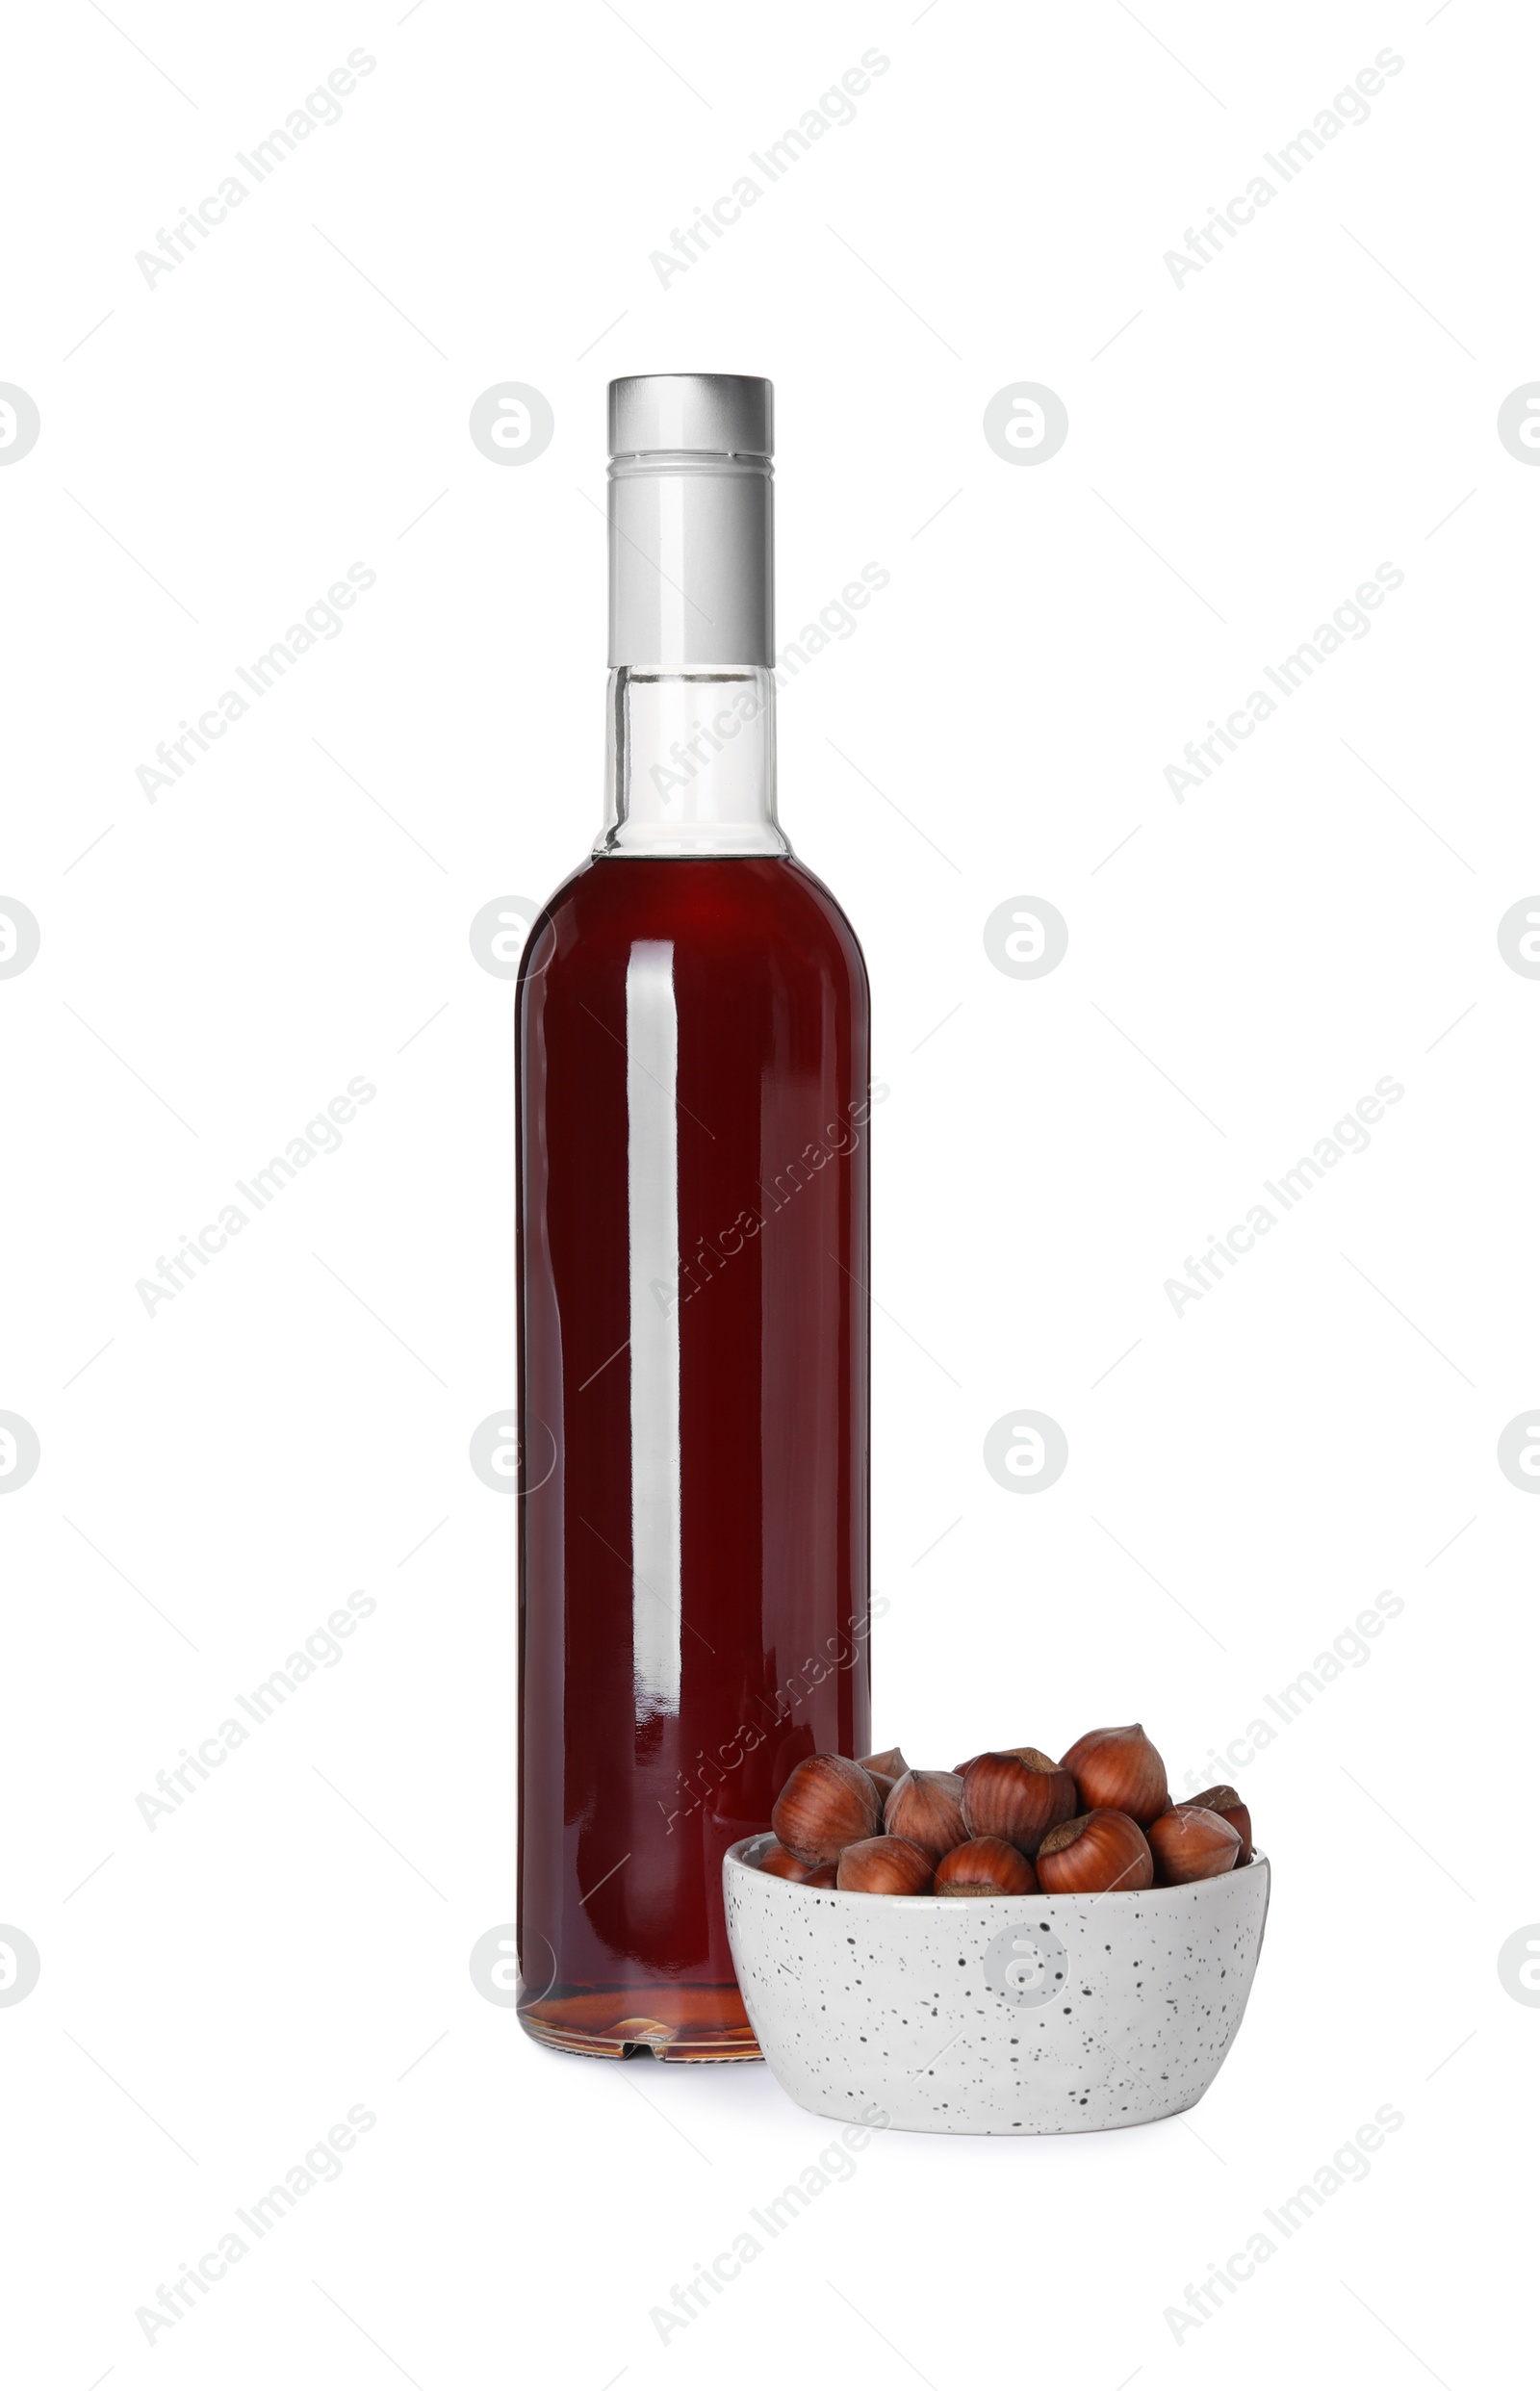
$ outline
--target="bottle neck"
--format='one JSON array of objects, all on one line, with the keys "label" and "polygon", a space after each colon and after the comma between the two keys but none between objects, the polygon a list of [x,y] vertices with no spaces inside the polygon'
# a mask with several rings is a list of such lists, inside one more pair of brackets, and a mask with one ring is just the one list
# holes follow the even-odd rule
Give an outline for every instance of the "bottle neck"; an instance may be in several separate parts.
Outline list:
[{"label": "bottle neck", "polygon": [[769,667],[654,673],[622,665],[610,672],[607,709],[607,789],[605,824],[592,851],[599,857],[789,856],[792,851],[776,814],[774,674]]}]

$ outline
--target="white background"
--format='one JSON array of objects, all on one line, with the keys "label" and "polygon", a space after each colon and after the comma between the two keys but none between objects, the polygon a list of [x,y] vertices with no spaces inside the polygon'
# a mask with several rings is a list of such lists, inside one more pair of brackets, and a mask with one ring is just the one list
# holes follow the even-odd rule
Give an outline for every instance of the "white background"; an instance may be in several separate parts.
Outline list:
[{"label": "white background", "polygon": [[[3,378],[37,400],[41,438],[1,475],[6,891],[41,923],[37,962],[1,985],[9,1269],[0,1402],[37,1428],[41,1465],[3,1504],[0,1911],[42,1954],[37,1991],[0,2013],[10,2371],[32,2391],[189,2385],[815,2382],[1349,2383],[1491,2385],[1520,2361],[1520,2197],[1532,2151],[1535,2016],[1499,1983],[1498,1948],[1540,1910],[1527,1821],[1537,1507],[1498,1470],[1496,1441],[1536,1387],[1533,1086],[1539,986],[1502,961],[1498,919],[1540,886],[1532,751],[1536,476],[1498,443],[1499,403],[1537,371],[1532,230],[1536,22],[1522,6],[839,5],[751,12],[660,0],[228,7],[59,0],[8,29]],[[542,2053],[470,1981],[471,1945],[512,1913],[513,1510],[470,1471],[471,1431],[512,1393],[512,987],[477,966],[468,925],[491,898],[546,893],[587,850],[602,796],[604,381],[681,366],[774,376],[783,641],[873,559],[891,583],[782,698],[782,817],[865,941],[886,1103],[876,1116],[875,1733],[927,1762],[1140,1716],[1183,1782],[1236,1776],[1277,1870],[1270,1929],[1245,2029],[1194,2119],[1065,2143],[884,2139],[698,2320],[662,2340],[650,2313],[828,2144],[762,2069],[605,2068]],[[136,1801],[358,1586],[377,1603],[346,1650],[152,1833]],[[358,2102],[377,2120],[345,2163],[152,2347],[135,2315]],[[274,690],[150,804],[135,773],[357,560],[376,583]],[[1249,742],[1177,804],[1164,772],[1385,561],[1405,583]],[[148,1316],[135,1287],[358,1074],[377,1097],[192,1284]],[[1177,2339],[1165,2312],[1386,2103],[1405,2124],[1219,2315]],[[1164,1287],[1386,1074],[1405,1097],[1219,1285],[1177,1314]],[[889,70],[706,256],[663,286],[649,258],[873,47]],[[377,62],[342,109],[153,287],[135,260],[357,47]],[[1215,260],[1178,285],[1162,260],[1386,47],[1402,71]],[[1265,1752],[1210,1765],[1383,1589],[1404,1609]],[[509,378],[548,396],[555,438],[519,471],[488,463],[466,433],[473,399]],[[982,1440],[1013,1405],[1064,1425],[1069,1468],[1031,1501],[988,1478]],[[1063,397],[1069,439],[1035,469],[990,452],[983,409],[1016,375]],[[983,922],[1023,893],[1063,911],[1068,957],[1037,982],[993,967]]]}]

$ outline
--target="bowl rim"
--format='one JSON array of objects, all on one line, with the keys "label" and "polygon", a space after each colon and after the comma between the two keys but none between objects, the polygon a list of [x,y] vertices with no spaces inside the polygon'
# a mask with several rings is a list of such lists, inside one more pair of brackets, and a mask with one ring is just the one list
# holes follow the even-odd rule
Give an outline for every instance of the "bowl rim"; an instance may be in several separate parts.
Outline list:
[{"label": "bowl rim", "polygon": [[[776,1839],[771,1830],[764,1830],[735,1841],[724,1855],[724,1879],[732,1867],[787,1895],[860,1903],[879,1903],[886,1911],[960,1912],[964,1915],[982,1907],[1007,1905],[1022,1910],[1060,1905],[1093,1904],[1110,1896],[1106,1893],[1065,1892],[997,1893],[962,1898],[935,1892],[894,1895],[864,1892],[826,1886],[816,1887],[766,1873],[747,1854]],[[1214,1887],[1233,1886],[1245,1880],[1258,1867],[1270,1879],[1270,1864],[1264,1850],[1254,1845],[1247,1860],[1223,1874],[1178,1885],[1132,1889],[1118,1895],[1121,1900],[1166,1901]]]}]

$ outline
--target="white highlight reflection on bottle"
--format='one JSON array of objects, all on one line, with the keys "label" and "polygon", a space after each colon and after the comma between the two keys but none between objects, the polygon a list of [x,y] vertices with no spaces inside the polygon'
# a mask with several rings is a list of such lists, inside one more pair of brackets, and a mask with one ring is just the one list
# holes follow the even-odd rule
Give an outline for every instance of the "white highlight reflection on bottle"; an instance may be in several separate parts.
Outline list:
[{"label": "white highlight reflection on bottle", "polygon": [[672,941],[637,940],[630,949],[626,979],[631,1469],[632,1636],[637,1723],[655,1713],[680,1714],[682,1657],[681,1486],[679,1306],[677,1300],[659,1301],[656,1289],[675,1290],[680,1264],[677,1101],[679,1033]]}]

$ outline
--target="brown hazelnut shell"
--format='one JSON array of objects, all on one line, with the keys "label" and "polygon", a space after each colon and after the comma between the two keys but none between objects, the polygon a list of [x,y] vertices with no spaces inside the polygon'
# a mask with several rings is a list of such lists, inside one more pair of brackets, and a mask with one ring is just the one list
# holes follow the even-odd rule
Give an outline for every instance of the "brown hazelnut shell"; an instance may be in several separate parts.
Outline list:
[{"label": "brown hazelnut shell", "polygon": [[[1046,1755],[1039,1754],[1036,1747],[1011,1747],[1001,1746],[992,1748],[1017,1758],[1024,1757],[1046,1760],[1049,1766],[1056,1766],[1062,1764],[1054,1762]],[[953,1772],[965,1778],[977,1761],[984,1754],[980,1752],[964,1762],[959,1764]]]},{"label": "brown hazelnut shell", "polygon": [[758,1864],[760,1871],[788,1881],[799,1882],[805,1881],[810,1872],[808,1865],[777,1841],[761,1858]]},{"label": "brown hazelnut shell", "polygon": [[1040,1884],[1031,1861],[1013,1843],[997,1837],[975,1838],[946,1853],[936,1868],[933,1890],[937,1895],[979,1897],[1035,1893]]},{"label": "brown hazelnut shell", "polygon": [[1148,1840],[1155,1866],[1156,1883],[1164,1886],[1193,1883],[1229,1872],[1238,1863],[1242,1843],[1236,1825],[1217,1811],[1189,1803],[1171,1808],[1150,1824]]},{"label": "brown hazelnut shell", "polygon": [[883,1819],[887,1834],[908,1838],[931,1853],[933,1863],[949,1850],[970,1838],[962,1807],[962,1781],[952,1773],[933,1770],[910,1770],[886,1798]]},{"label": "brown hazelnut shell", "polygon": [[1241,1848],[1235,1865],[1244,1865],[1249,1859],[1253,1849],[1251,1821],[1248,1807],[1232,1786],[1219,1785],[1187,1797],[1187,1805],[1213,1810],[1235,1826],[1241,1838]]},{"label": "brown hazelnut shell", "polygon": [[1137,1891],[1150,1888],[1155,1870],[1149,1844],[1139,1823],[1121,1812],[1099,1809],[1064,1821],[1045,1836],[1035,1860],[1041,1890],[1048,1893],[1098,1893],[1115,1890]]},{"label": "brown hazelnut shell", "polygon": [[1030,1746],[1012,1751],[984,1753],[973,1761],[963,1785],[962,1806],[964,1822],[972,1838],[1003,1838],[1028,1858],[1036,1852],[1045,1833],[1073,1814],[1079,1803],[1075,1782],[1069,1771]]},{"label": "brown hazelnut shell", "polygon": [[1165,1762],[1140,1725],[1094,1729],[1080,1737],[1064,1756],[1062,1764],[1072,1773],[1083,1807],[1089,1811],[1104,1809],[1124,1813],[1142,1828],[1170,1805]]},{"label": "brown hazelnut shell", "polygon": [[836,1879],[838,1890],[875,1894],[920,1894],[931,1890],[935,1863],[933,1855],[907,1838],[880,1834],[848,1846],[839,1858]]},{"label": "brown hazelnut shell", "polygon": [[810,1867],[836,1858],[848,1844],[874,1835],[881,1821],[881,1806],[877,1789],[867,1772],[856,1761],[832,1754],[815,1754],[802,1761],[788,1778],[772,1810],[771,1825],[780,1843]]}]

